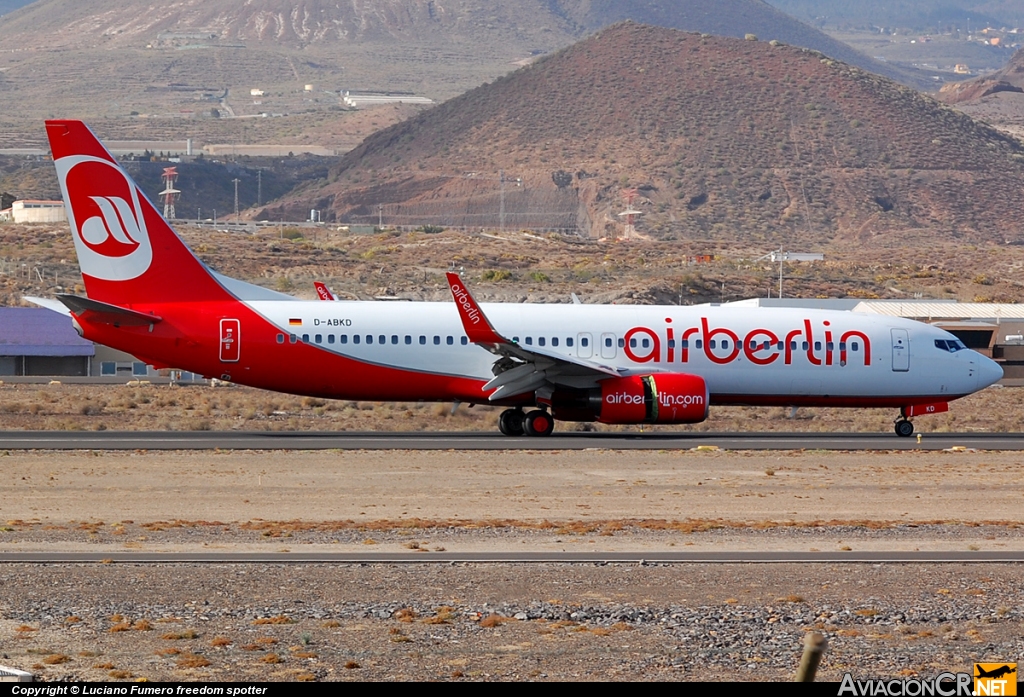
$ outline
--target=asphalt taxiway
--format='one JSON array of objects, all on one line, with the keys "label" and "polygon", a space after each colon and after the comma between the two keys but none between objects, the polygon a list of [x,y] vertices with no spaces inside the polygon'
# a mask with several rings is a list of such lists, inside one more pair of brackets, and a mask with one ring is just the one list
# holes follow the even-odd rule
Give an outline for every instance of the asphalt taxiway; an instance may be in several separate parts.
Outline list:
[{"label": "asphalt taxiway", "polygon": [[1012,451],[1024,450],[1024,433],[923,433],[918,437],[901,438],[892,433],[765,433],[661,432],[600,433],[586,432],[556,433],[546,438],[512,437],[480,432],[302,432],[130,431],[115,432],[47,431],[0,431],[0,450],[384,450],[662,450],[703,448],[719,448],[725,450],[822,450],[867,451],[970,449]]}]

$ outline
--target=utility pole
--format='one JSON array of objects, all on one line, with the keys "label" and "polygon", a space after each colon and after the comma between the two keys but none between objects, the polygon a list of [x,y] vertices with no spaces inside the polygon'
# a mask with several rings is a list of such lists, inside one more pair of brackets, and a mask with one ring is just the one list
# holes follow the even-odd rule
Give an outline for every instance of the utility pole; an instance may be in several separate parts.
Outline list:
[{"label": "utility pole", "polygon": [[258,168],[258,185],[257,206],[262,206],[262,168]]},{"label": "utility pole", "polygon": [[505,174],[504,170],[500,170],[500,206],[499,210],[500,232],[503,233],[505,228]]},{"label": "utility pole", "polygon": [[235,221],[238,222],[239,211],[238,190],[239,178],[233,179],[234,187],[234,211]]},{"label": "utility pole", "polygon": [[378,229],[383,229],[382,216],[383,207],[382,204],[378,204]]},{"label": "utility pole", "polygon": [[779,286],[778,297],[780,300],[783,296],[783,264],[784,256],[783,249],[780,245],[779,256],[779,262],[780,266],[779,271]]}]

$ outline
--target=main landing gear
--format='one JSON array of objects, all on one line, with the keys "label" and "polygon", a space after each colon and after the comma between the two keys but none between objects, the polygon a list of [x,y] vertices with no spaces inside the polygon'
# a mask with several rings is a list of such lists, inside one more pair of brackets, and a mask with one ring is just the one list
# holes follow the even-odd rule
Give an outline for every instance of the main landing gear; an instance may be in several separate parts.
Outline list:
[{"label": "main landing gear", "polygon": [[520,409],[507,409],[500,414],[499,421],[499,429],[505,436],[547,436],[552,433],[554,426],[554,419],[548,412],[538,409],[525,413]]},{"label": "main landing gear", "polygon": [[910,437],[914,431],[913,423],[911,422],[905,417],[901,415],[895,422],[894,429],[896,434],[901,437]]}]

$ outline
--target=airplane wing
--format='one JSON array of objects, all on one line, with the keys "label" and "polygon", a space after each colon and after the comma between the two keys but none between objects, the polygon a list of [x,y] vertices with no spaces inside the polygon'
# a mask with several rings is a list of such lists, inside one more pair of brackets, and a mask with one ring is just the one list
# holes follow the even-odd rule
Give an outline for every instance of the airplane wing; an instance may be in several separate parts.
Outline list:
[{"label": "airplane wing", "polygon": [[449,272],[446,276],[466,334],[470,341],[485,348],[498,357],[491,369],[495,377],[482,387],[483,391],[494,390],[488,400],[495,401],[538,390],[548,385],[563,385],[573,387],[592,387],[599,379],[629,375],[633,372],[624,368],[618,368],[537,347],[525,347],[504,337],[492,325],[457,273]]}]

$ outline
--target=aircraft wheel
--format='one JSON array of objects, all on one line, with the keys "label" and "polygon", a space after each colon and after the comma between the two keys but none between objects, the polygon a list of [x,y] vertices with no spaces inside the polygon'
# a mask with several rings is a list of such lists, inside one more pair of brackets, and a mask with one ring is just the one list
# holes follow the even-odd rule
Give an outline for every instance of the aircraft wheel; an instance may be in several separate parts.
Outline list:
[{"label": "aircraft wheel", "polygon": [[908,437],[912,435],[914,431],[914,425],[908,420],[904,419],[896,420],[894,429],[896,434],[901,437]]},{"label": "aircraft wheel", "polygon": [[522,411],[518,409],[507,409],[501,413],[499,420],[499,429],[501,433],[507,436],[520,436],[524,435],[524,415]]},{"label": "aircraft wheel", "polygon": [[547,436],[552,433],[554,426],[554,419],[548,412],[541,410],[534,410],[525,415],[524,429],[527,435],[532,436]]}]

